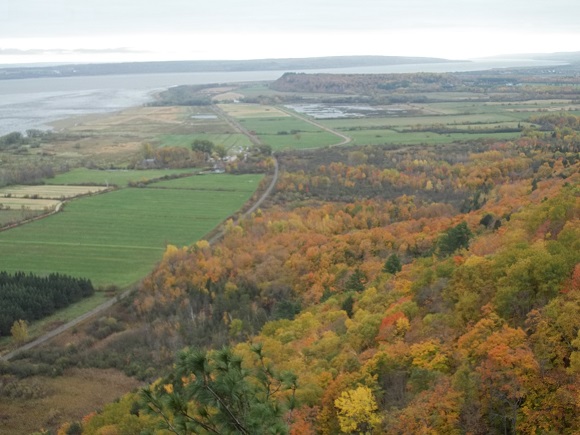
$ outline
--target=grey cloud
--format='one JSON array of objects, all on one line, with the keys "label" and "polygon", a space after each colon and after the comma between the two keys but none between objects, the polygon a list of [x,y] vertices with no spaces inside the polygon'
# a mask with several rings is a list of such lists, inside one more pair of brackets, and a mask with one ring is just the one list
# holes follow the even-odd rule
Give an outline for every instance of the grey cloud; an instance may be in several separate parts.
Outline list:
[{"label": "grey cloud", "polygon": [[223,0],[207,1],[185,0],[146,1],[138,0],[25,0],[7,1],[0,5],[0,14],[4,18],[0,33],[0,37],[51,36],[147,33],[213,31],[223,32],[258,31],[334,31],[393,30],[405,28],[478,27],[489,28],[536,29],[540,31],[580,31],[577,18],[580,14],[580,3],[575,0],[411,0],[296,0],[292,1],[256,0]]},{"label": "grey cloud", "polygon": [[15,56],[16,55],[20,56],[35,55],[51,55],[74,54],[128,54],[147,53],[144,51],[134,50],[126,48],[89,49],[28,49],[26,50],[10,48],[0,48],[0,56],[7,55]]}]

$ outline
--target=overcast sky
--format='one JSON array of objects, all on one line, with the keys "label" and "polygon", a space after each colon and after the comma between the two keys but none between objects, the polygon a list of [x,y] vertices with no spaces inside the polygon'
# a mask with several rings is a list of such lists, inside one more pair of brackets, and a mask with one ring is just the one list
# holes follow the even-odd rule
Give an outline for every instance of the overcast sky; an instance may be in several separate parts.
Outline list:
[{"label": "overcast sky", "polygon": [[580,51],[580,0],[256,0],[0,0],[0,64],[50,61],[76,62],[99,61],[277,58],[346,55],[388,55],[425,56],[462,59],[512,53],[535,52]]}]

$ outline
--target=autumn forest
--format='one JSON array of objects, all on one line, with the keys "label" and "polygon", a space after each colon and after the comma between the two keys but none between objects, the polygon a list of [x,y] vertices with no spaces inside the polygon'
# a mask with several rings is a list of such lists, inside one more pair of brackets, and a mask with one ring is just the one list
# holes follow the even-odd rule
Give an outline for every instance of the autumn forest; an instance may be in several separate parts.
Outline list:
[{"label": "autumn forest", "polygon": [[[261,160],[250,169],[226,163],[225,172],[266,170],[272,176],[275,159],[280,167],[278,182],[265,204],[248,216],[226,221],[222,238],[212,244],[203,239],[188,246],[168,245],[161,261],[133,292],[105,317],[89,322],[69,345],[27,351],[0,367],[3,374],[16,378],[65,372],[72,367],[113,368],[140,380],[143,386],[86,416],[60,424],[59,434],[284,433],[295,435],[322,434],[574,434],[580,426],[580,117],[573,109],[527,114],[511,139],[489,137],[430,144],[362,143],[306,149],[283,149],[258,155]],[[373,95],[376,101],[421,92],[460,92],[467,79],[450,75],[390,77],[380,86],[346,78],[327,80],[288,76],[271,88],[284,93],[253,98],[290,100],[293,92],[338,93],[336,83],[344,79],[344,94]],[[577,86],[577,77],[569,83],[537,86],[523,97],[570,98],[568,87]],[[503,81],[496,92],[513,92]],[[478,85],[474,81],[464,92],[474,92]]]}]

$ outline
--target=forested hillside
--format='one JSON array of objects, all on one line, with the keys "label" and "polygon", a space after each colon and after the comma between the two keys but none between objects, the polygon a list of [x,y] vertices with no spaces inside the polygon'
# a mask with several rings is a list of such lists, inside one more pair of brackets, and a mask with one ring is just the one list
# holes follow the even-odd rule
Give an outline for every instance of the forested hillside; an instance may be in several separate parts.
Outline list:
[{"label": "forested hillside", "polygon": [[[270,204],[247,219],[228,223],[224,240],[212,246],[203,241],[189,247],[169,247],[157,268],[145,279],[130,310],[140,329],[113,334],[107,344],[121,353],[124,366],[134,365],[153,379],[159,367],[168,367],[176,352],[185,347],[170,372],[142,393],[133,393],[78,422],[62,427],[63,432],[82,427],[83,433],[248,433],[335,434],[339,433],[436,434],[574,434],[580,426],[580,200],[579,117],[559,114],[533,119],[541,128],[524,132],[523,137],[509,142],[485,141],[429,147],[380,147],[330,148],[279,155],[282,175]],[[148,345],[150,355],[132,355],[128,338]]]},{"label": "forested hillside", "polygon": [[471,101],[517,101],[537,99],[565,98],[573,101],[577,99],[577,66],[558,66],[547,71],[534,68],[513,69],[506,73],[500,70],[465,72],[449,74],[445,73],[372,74],[286,73],[269,86],[273,90],[292,93],[315,93],[327,94],[331,97],[354,101],[355,96],[360,101],[379,103],[414,102],[422,102],[434,100],[452,101],[457,98],[457,93],[461,93]]}]

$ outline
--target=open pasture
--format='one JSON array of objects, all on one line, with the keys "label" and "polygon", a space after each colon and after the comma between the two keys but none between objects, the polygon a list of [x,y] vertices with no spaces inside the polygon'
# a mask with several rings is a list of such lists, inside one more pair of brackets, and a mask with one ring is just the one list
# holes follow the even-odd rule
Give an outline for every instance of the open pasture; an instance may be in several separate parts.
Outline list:
[{"label": "open pasture", "polygon": [[285,149],[303,149],[321,147],[331,145],[341,140],[336,136],[300,119],[289,116],[285,118],[248,118],[239,120],[240,124],[249,131],[257,135],[263,143],[271,146],[274,150]]},{"label": "open pasture", "polygon": [[259,183],[263,178],[263,174],[245,174],[241,175],[221,174],[204,174],[190,177],[168,180],[150,184],[148,187],[152,188],[156,187],[161,188],[190,189],[196,190],[217,191],[246,192],[251,193],[257,189]]},{"label": "open pasture", "polygon": [[402,145],[407,144],[411,145],[422,144],[445,144],[457,141],[465,141],[486,138],[502,140],[509,140],[520,136],[520,132],[508,133],[479,133],[475,132],[471,133],[456,133],[440,134],[428,131],[422,132],[401,132],[390,129],[374,129],[372,130],[366,130],[348,131],[345,133],[352,138],[354,144],[361,145],[380,145],[385,144]]},{"label": "open pasture", "polygon": [[196,134],[182,135],[173,134],[171,135],[161,135],[156,138],[155,143],[159,143],[160,146],[175,146],[189,148],[195,140],[208,140],[217,145],[224,145],[226,149],[237,148],[245,148],[251,146],[250,140],[244,135],[240,133],[194,133]]},{"label": "open pasture", "polygon": [[302,132],[292,135],[258,135],[262,141],[262,142],[271,146],[273,150],[304,149],[318,148],[333,145],[341,141],[341,139],[336,136],[321,130],[316,132]]},{"label": "open pasture", "polygon": [[124,287],[135,282],[147,274],[162,255],[167,244],[182,246],[190,244],[200,239],[225,219],[234,213],[251,197],[253,190],[212,190],[141,188],[130,188],[72,201],[59,214],[0,233],[0,261],[5,271],[12,272],[20,270],[42,274],[57,272],[91,279],[95,285],[115,284]]},{"label": "open pasture", "polygon": [[287,118],[278,117],[258,118],[260,119],[245,118],[240,120],[240,123],[247,129],[261,135],[280,135],[291,134],[295,132],[315,132],[321,130],[317,127],[300,119],[288,116]]},{"label": "open pasture", "polygon": [[517,121],[519,119],[512,114],[501,113],[501,114],[490,113],[484,114],[480,113],[476,114],[444,115],[412,116],[375,117],[359,118],[354,118],[320,121],[326,126],[346,131],[347,129],[383,127],[389,128],[398,127],[408,127],[436,125],[443,125],[454,126],[484,123],[496,123]]},{"label": "open pasture", "polygon": [[0,201],[3,197],[20,198],[51,199],[67,199],[89,194],[100,192],[107,189],[106,187],[98,186],[78,186],[56,185],[35,185],[31,186],[27,185],[24,186],[19,185],[1,188],[0,189]]},{"label": "open pasture", "polygon": [[[185,174],[193,174],[197,171],[193,169],[163,169],[157,170],[153,169],[149,170],[95,170],[83,168],[77,168],[65,173],[59,174],[52,178],[43,180],[46,184],[73,185],[80,185],[87,184],[104,186],[111,185],[115,185],[121,187],[126,187],[131,182],[142,182],[156,179],[166,176]],[[94,185],[89,188],[95,189]]]}]

